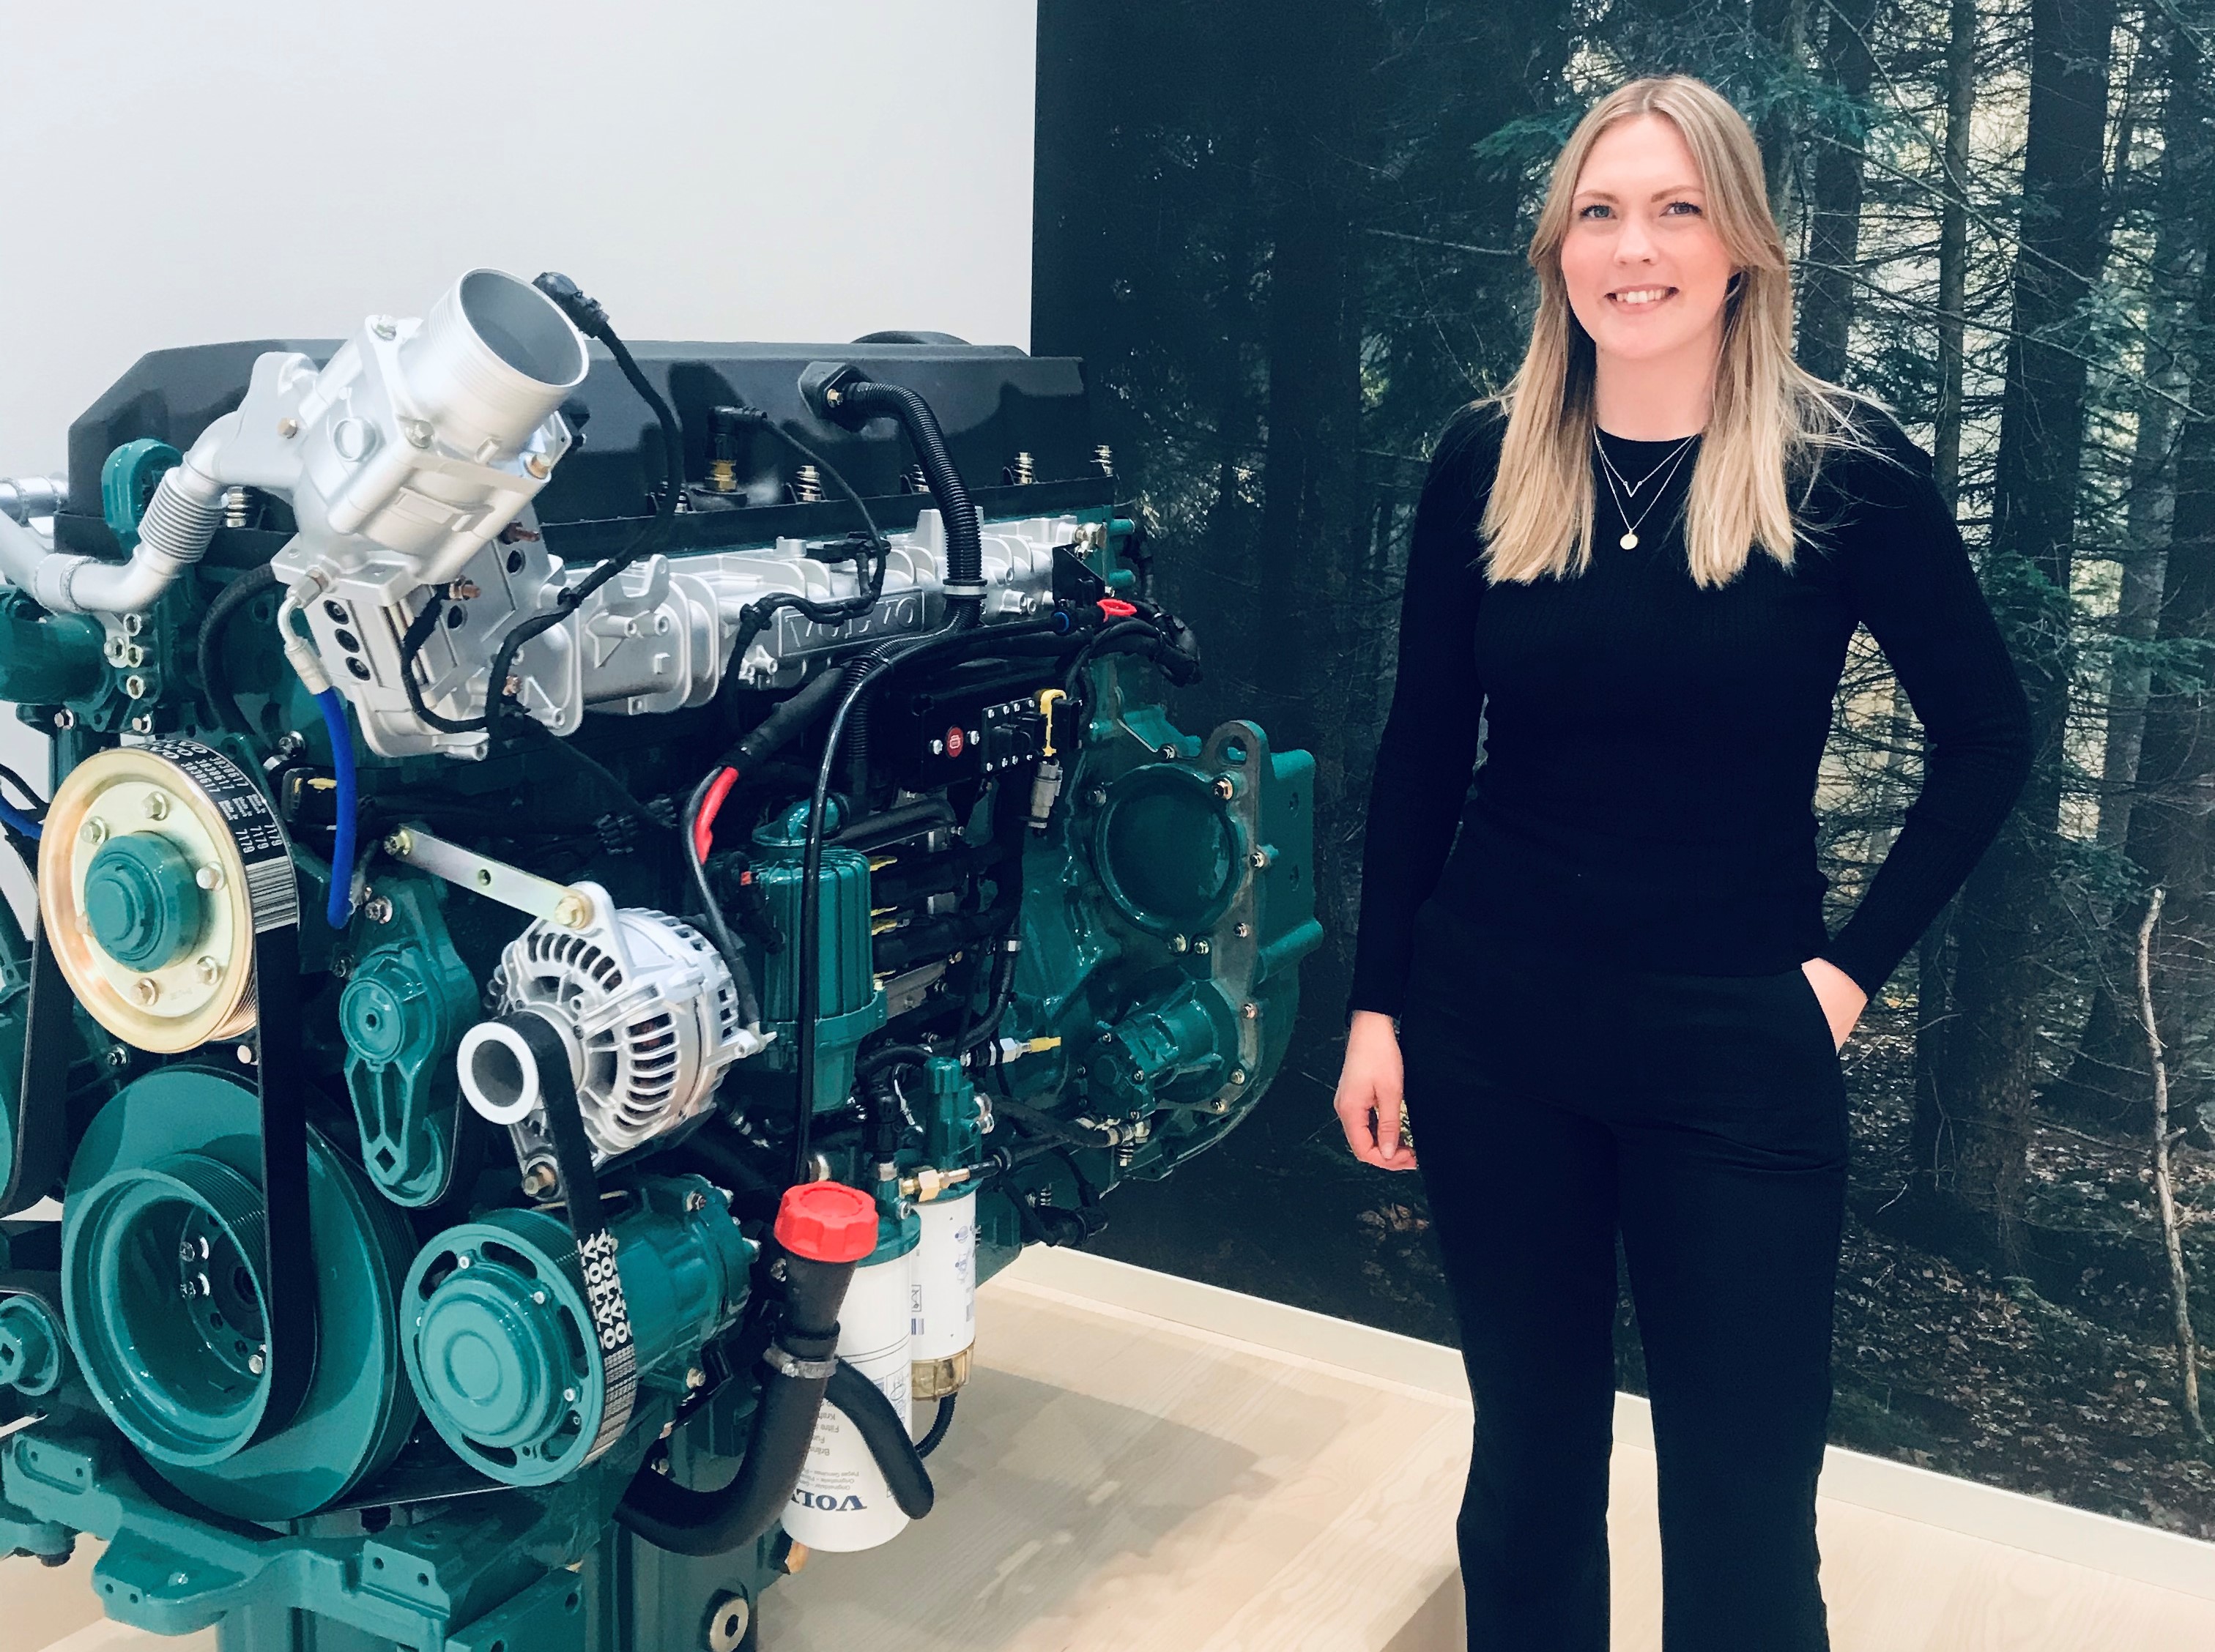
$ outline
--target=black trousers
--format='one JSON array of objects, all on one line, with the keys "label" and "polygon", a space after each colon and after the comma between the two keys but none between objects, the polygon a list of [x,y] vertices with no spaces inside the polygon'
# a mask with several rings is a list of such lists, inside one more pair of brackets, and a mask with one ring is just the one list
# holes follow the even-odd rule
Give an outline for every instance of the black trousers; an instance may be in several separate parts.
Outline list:
[{"label": "black trousers", "polygon": [[1832,1312],[1846,1182],[1846,1101],[1841,1067],[1819,1000],[1801,970],[1744,977],[1650,973],[1566,959],[1468,922],[1431,902],[1418,913],[1409,993],[1400,1019],[1408,1116],[1446,1275],[1454,1294],[1476,1416],[1470,1473],[1457,1527],[1472,1652],[1606,1652],[1610,1639],[1606,1509],[1614,1391],[1618,1233],[1644,1345],[1658,1470],[1666,1652],[1821,1652],[1828,1644],[1814,1527],[1814,1500],[1831,1398]]}]

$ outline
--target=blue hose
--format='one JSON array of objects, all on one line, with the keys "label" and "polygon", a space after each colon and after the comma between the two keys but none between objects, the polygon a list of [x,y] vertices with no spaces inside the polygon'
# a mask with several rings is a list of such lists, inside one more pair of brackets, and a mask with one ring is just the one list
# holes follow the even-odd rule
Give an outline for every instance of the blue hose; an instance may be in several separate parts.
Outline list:
[{"label": "blue hose", "polygon": [[3,799],[0,799],[0,821],[20,834],[34,841],[38,841],[41,835],[42,829],[40,823]]},{"label": "blue hose", "polygon": [[315,694],[331,740],[336,789],[336,829],[326,916],[328,926],[337,932],[346,930],[351,915],[351,878],[355,850],[357,799],[357,784],[353,748],[343,698],[334,688]]}]

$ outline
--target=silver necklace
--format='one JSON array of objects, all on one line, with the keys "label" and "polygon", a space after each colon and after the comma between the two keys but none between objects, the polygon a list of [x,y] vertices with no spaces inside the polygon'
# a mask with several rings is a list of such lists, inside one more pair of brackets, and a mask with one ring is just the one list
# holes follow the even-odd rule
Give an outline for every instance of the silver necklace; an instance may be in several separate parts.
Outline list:
[{"label": "silver necklace", "polygon": [[1682,439],[1673,455],[1655,466],[1636,486],[1622,480],[1600,443],[1596,425],[1593,431],[1594,446],[1598,451],[1610,481],[1611,492],[1618,513],[1625,521],[1625,530],[1617,541],[1623,549],[1635,549],[1640,542],[1636,530],[1666,491],[1666,480],[1635,522],[1629,519],[1621,495],[1615,491],[1619,481],[1634,499],[1639,489],[1666,467],[1673,473],[1698,433]]}]

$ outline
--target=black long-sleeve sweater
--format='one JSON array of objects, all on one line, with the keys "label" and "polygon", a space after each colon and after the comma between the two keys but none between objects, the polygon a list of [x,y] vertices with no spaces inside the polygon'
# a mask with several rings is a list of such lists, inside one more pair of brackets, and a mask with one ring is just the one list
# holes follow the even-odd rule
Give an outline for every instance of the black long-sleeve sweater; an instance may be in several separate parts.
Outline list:
[{"label": "black long-sleeve sweater", "polygon": [[[1874,995],[1996,836],[2029,773],[2033,732],[2026,696],[1926,455],[1887,416],[1871,413],[1879,442],[1905,467],[1850,452],[1826,452],[1802,519],[1830,524],[1819,545],[1803,534],[1789,573],[1758,547],[1728,586],[1702,591],[1686,566],[1681,513],[1698,446],[1629,505],[1634,517],[1653,499],[1633,550],[1617,544],[1624,526],[1594,456],[1597,547],[1580,578],[1493,584],[1483,577],[1476,529],[1497,466],[1505,413],[1491,406],[1461,409],[1442,431],[1416,513],[1402,609],[1396,682],[1371,791],[1349,1009],[1398,1014],[1405,994],[1414,915],[1426,898],[1530,946],[1637,969],[1721,976],[1774,973],[1821,956]],[[1902,685],[1927,737],[1924,784],[1879,870],[1837,936],[1826,933],[1812,803],[1848,643],[1857,623],[1866,623]],[[1677,446],[1600,435],[1617,473],[1637,482]],[[1484,760],[1470,788],[1482,707]]]}]

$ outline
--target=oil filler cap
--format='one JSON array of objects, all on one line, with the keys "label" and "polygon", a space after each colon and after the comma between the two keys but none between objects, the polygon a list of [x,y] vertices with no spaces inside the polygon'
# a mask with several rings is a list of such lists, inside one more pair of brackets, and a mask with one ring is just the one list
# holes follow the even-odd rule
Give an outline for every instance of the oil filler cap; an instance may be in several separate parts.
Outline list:
[{"label": "oil filler cap", "polygon": [[874,1250],[878,1240],[879,1215],[875,1200],[860,1190],[836,1181],[820,1181],[789,1186],[783,1193],[773,1232],[776,1239],[788,1252],[821,1263],[859,1262]]}]

